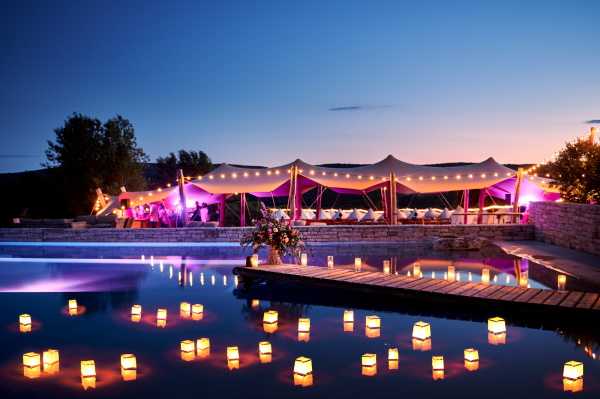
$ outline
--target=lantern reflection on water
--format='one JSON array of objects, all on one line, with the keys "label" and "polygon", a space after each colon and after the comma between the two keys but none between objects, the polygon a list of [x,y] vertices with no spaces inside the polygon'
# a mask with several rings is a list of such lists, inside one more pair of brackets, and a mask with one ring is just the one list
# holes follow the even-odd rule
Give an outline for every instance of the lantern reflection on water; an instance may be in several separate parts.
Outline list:
[{"label": "lantern reflection on water", "polygon": [[567,278],[566,275],[562,274],[559,274],[557,277],[557,286],[558,290],[565,290],[566,286],[566,282]]},{"label": "lantern reflection on water", "polygon": [[278,312],[273,310],[269,310],[264,312],[263,317],[263,330],[267,333],[273,333],[277,331],[278,325]]},{"label": "lantern reflection on water", "polygon": [[261,341],[258,348],[259,352],[259,359],[261,363],[270,363],[272,360],[272,347],[270,342],[266,341]]},{"label": "lantern reflection on water", "polygon": [[327,267],[329,268],[333,268],[334,266],[334,257],[332,256],[327,256]]},{"label": "lantern reflection on water", "polygon": [[444,377],[444,361],[443,356],[432,356],[432,378],[435,380],[443,379]]},{"label": "lantern reflection on water", "polygon": [[566,392],[570,392],[575,393],[583,391],[584,386],[584,382],[582,378],[576,380],[572,380],[567,378],[563,378],[563,391]]},{"label": "lantern reflection on water", "polygon": [[96,380],[96,371],[95,364],[94,360],[84,360],[80,362],[80,365],[82,385],[84,389],[91,388],[95,388]]},{"label": "lantern reflection on water", "polygon": [[23,373],[24,377],[31,379],[35,379],[40,377],[41,375],[41,367],[39,366],[31,367],[23,366]]},{"label": "lantern reflection on water", "polygon": [[377,374],[377,363],[376,354],[370,353],[364,353],[361,358],[361,371],[362,375],[367,376],[373,376]]},{"label": "lantern reflection on water", "polygon": [[362,259],[358,257],[357,257],[354,259],[354,263],[355,271],[360,272],[362,268]]},{"label": "lantern reflection on water", "polygon": [[443,380],[445,376],[445,373],[443,369],[441,370],[432,370],[432,376],[433,380]]},{"label": "lantern reflection on water", "polygon": [[260,305],[260,300],[256,299],[252,299],[251,302],[251,308],[254,309],[258,309]]}]

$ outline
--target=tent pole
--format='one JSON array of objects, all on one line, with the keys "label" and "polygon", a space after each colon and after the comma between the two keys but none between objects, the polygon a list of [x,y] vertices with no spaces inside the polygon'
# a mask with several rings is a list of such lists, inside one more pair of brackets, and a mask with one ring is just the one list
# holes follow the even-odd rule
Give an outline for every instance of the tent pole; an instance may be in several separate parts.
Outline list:
[{"label": "tent pole", "polygon": [[397,224],[397,208],[396,185],[396,177],[394,172],[391,172],[389,176],[389,220],[391,225]]},{"label": "tent pole", "polygon": [[483,222],[483,209],[484,207],[487,190],[486,188],[483,188],[479,190],[479,193],[478,204],[479,210],[477,220],[477,224],[482,224]]},{"label": "tent pole", "polygon": [[179,203],[181,207],[181,220],[182,226],[186,226],[186,202],[184,190],[185,178],[182,169],[178,169],[178,177],[179,199]]},{"label": "tent pole", "polygon": [[464,191],[464,196],[463,201],[464,201],[463,205],[464,209],[464,224],[466,225],[468,222],[468,218],[469,198],[470,191],[467,189],[465,190]]},{"label": "tent pole", "polygon": [[226,210],[225,202],[226,198],[225,194],[222,194],[222,195],[219,202],[219,227],[224,227],[225,221],[225,208]]},{"label": "tent pole", "polygon": [[384,211],[384,220],[389,220],[388,210],[386,194],[386,191],[384,187],[381,187],[380,189],[380,193],[383,211]]},{"label": "tent pole", "polygon": [[[523,176],[524,172],[522,168],[519,168],[517,172],[516,179],[514,196],[513,201],[513,213],[517,213],[519,210],[519,202],[520,190]],[[512,220],[513,223],[516,223],[517,219],[517,215],[513,215]]]},{"label": "tent pole", "polygon": [[295,169],[294,188],[294,215],[293,220],[297,220],[301,218],[302,202],[302,193],[298,186],[298,168],[296,165]]},{"label": "tent pole", "polygon": [[246,193],[241,193],[240,196],[240,227],[245,227],[246,223]]},{"label": "tent pole", "polygon": [[296,165],[292,165],[290,169],[290,187],[288,197],[288,207],[290,211],[290,216],[291,220],[295,220],[295,208],[296,200],[295,202],[296,192],[295,194],[296,188],[295,180],[296,174]]},{"label": "tent pole", "polygon": [[322,206],[322,200],[323,190],[323,186],[319,184],[317,187],[317,195],[316,208],[315,219],[318,219]]}]

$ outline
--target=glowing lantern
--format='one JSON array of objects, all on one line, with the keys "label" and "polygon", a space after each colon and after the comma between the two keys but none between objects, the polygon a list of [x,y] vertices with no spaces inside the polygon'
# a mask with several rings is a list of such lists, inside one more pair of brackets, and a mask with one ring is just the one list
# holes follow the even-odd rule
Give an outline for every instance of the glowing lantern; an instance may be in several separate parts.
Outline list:
[{"label": "glowing lantern", "polygon": [[19,324],[19,332],[22,333],[27,333],[31,332],[32,328],[31,324]]},{"label": "glowing lantern", "polygon": [[362,262],[361,258],[358,258],[358,257],[354,259],[354,263],[355,271],[359,272],[360,271],[361,271],[362,266]]},{"label": "glowing lantern", "polygon": [[301,342],[309,342],[310,338],[310,332],[298,332],[298,341]]},{"label": "glowing lantern", "polygon": [[258,267],[259,265],[259,259],[258,254],[253,254],[250,258],[250,263],[251,267]]},{"label": "glowing lantern", "polygon": [[199,355],[202,353],[204,354],[208,354],[210,350],[210,339],[205,337],[203,338],[197,339],[196,344],[196,349]]},{"label": "glowing lantern", "polygon": [[382,331],[378,328],[370,328],[366,327],[365,330],[365,336],[368,338],[376,338],[380,337],[380,332]]},{"label": "glowing lantern", "polygon": [[163,308],[159,308],[157,311],[157,317],[156,315],[157,320],[165,320],[166,322],[167,316],[167,310]]},{"label": "glowing lantern", "polygon": [[228,367],[230,370],[239,369],[239,351],[237,346],[232,346],[234,347],[227,347],[227,361]]},{"label": "glowing lantern", "polygon": [[381,327],[381,322],[379,317],[375,315],[369,315],[371,316],[366,316],[366,327],[369,328],[377,328],[377,329]]},{"label": "glowing lantern", "polygon": [[377,374],[377,363],[376,354],[370,353],[364,353],[361,358],[361,369],[362,375],[367,376],[373,376]]},{"label": "glowing lantern", "polygon": [[506,326],[505,321],[503,318],[499,317],[488,318],[488,332],[494,334],[501,334],[506,333]]},{"label": "glowing lantern", "polygon": [[432,347],[432,343],[431,338],[426,339],[424,340],[412,338],[412,344],[413,350],[418,351],[430,351]]},{"label": "glowing lantern", "polygon": [[81,376],[82,377],[84,378],[89,377],[95,377],[96,375],[95,361],[93,360],[84,360],[80,362]]},{"label": "glowing lantern", "polygon": [[278,312],[273,310],[267,310],[269,311],[265,311],[263,315],[263,323],[267,323],[268,324],[273,323],[277,323],[278,321]]},{"label": "glowing lantern", "polygon": [[28,314],[21,314],[19,317],[19,321],[20,325],[31,325],[31,316]]},{"label": "glowing lantern", "polygon": [[309,332],[310,330],[310,319],[308,318],[299,318],[298,323],[298,332]]},{"label": "glowing lantern", "polygon": [[454,266],[448,266],[447,279],[449,281],[455,281],[456,277],[455,268]]},{"label": "glowing lantern", "polygon": [[307,266],[308,262],[308,258],[306,253],[301,253],[300,258],[301,267],[302,266]]},{"label": "glowing lantern", "polygon": [[252,299],[251,302],[251,307],[252,309],[256,309],[259,308],[260,304],[260,300],[256,299]]},{"label": "glowing lantern", "polygon": [[135,323],[139,323],[141,320],[141,315],[131,315],[131,321]]},{"label": "glowing lantern", "polygon": [[140,318],[142,313],[142,309],[141,305],[137,304],[135,305],[133,305],[131,309],[131,316],[140,316]]},{"label": "glowing lantern", "polygon": [[203,305],[201,304],[193,304],[192,307],[192,314],[199,314],[203,313]]},{"label": "glowing lantern", "polygon": [[276,332],[278,328],[278,323],[276,322],[272,323],[263,323],[263,329],[265,333],[267,333],[272,334]]},{"label": "glowing lantern", "polygon": [[490,279],[490,270],[486,268],[483,268],[481,274],[481,282],[487,284],[489,283]]},{"label": "glowing lantern", "polygon": [[528,276],[526,275],[521,275],[520,279],[519,280],[519,286],[523,288],[527,288],[528,286]]},{"label": "glowing lantern", "polygon": [[183,340],[182,342],[181,340],[180,346],[181,352],[194,352],[195,348],[194,343],[194,341],[190,340]]},{"label": "glowing lantern", "polygon": [[418,262],[415,262],[413,265],[413,276],[416,278],[422,277],[420,265]]},{"label": "glowing lantern", "polygon": [[467,362],[474,362],[479,361],[479,357],[478,350],[477,350],[473,348],[469,348],[464,350],[464,360]]},{"label": "glowing lantern", "polygon": [[31,368],[40,366],[40,354],[38,353],[32,352],[28,352],[23,355],[23,366]]},{"label": "glowing lantern", "polygon": [[180,305],[180,315],[183,317],[189,317],[191,312],[191,307],[190,303],[186,302],[181,302]]},{"label": "glowing lantern", "polygon": [[444,360],[443,356],[432,356],[432,369],[435,370],[444,370]]},{"label": "glowing lantern", "polygon": [[444,379],[445,374],[443,369],[441,370],[432,370],[432,376],[433,380],[440,380]]},{"label": "glowing lantern", "polygon": [[137,376],[137,369],[121,369],[121,373],[123,381],[132,381],[136,380]]},{"label": "glowing lantern", "polygon": [[383,273],[385,274],[389,274],[391,273],[390,262],[389,260],[384,260],[383,263]]},{"label": "glowing lantern", "polygon": [[31,379],[35,379],[40,377],[41,375],[41,368],[40,366],[32,367],[23,366],[23,373],[24,377]]},{"label": "glowing lantern", "polygon": [[388,360],[391,361],[398,361],[399,359],[399,353],[398,348],[389,348],[388,351]]},{"label": "glowing lantern", "polygon": [[563,371],[563,378],[573,380],[581,379],[584,375],[584,368],[583,363],[576,361],[569,361],[564,364]]},{"label": "glowing lantern", "polygon": [[413,339],[424,340],[431,338],[431,329],[430,324],[422,321],[417,321],[413,326],[412,337]]},{"label": "glowing lantern", "polygon": [[137,363],[135,355],[131,354],[122,354],[120,359],[121,361],[121,368],[125,370],[130,370],[137,369]]},{"label": "glowing lantern", "polygon": [[397,370],[399,367],[399,361],[397,360],[388,360],[388,369],[391,370]]},{"label": "glowing lantern", "polygon": [[76,299],[69,299],[68,302],[68,307],[69,311],[75,311],[76,313],[78,305]]},{"label": "glowing lantern", "polygon": [[493,334],[495,333],[488,332],[488,343],[492,345],[502,345],[506,344],[506,338],[507,334],[505,333]]},{"label": "glowing lantern", "polygon": [[333,268],[334,266],[334,257],[332,256],[327,256],[327,267],[329,268]]},{"label": "glowing lantern", "polygon": [[557,278],[557,282],[558,290],[565,290],[567,277],[565,276],[567,275],[559,274]]},{"label": "glowing lantern", "polygon": [[312,386],[313,384],[313,374],[311,373],[306,375],[302,375],[297,373],[294,373],[293,381],[295,386],[306,387]]},{"label": "glowing lantern", "polygon": [[344,312],[343,319],[344,323],[353,323],[354,321],[354,311],[352,310],[345,310]]},{"label": "glowing lantern", "polygon": [[42,355],[42,356],[44,367],[52,365],[59,363],[59,351],[55,349],[49,349],[45,351],[44,351]]},{"label": "glowing lantern", "polygon": [[259,359],[261,363],[270,363],[272,360],[272,347],[270,342],[265,341],[261,341],[260,343],[259,341]]},{"label": "glowing lantern", "polygon": [[311,359],[303,356],[296,358],[294,365],[294,374],[305,375],[311,374],[313,370],[312,369],[312,363]]}]

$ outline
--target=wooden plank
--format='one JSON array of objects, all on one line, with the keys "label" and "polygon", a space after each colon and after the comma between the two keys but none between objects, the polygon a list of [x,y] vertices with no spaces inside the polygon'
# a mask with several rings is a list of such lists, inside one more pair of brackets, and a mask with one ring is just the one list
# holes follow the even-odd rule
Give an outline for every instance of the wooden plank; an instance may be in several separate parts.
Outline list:
[{"label": "wooden plank", "polygon": [[449,295],[460,295],[463,293],[462,292],[466,291],[476,285],[476,283],[470,282],[466,283],[464,283],[464,284],[448,292]]},{"label": "wooden plank", "polygon": [[536,289],[528,289],[525,293],[514,299],[515,302],[523,303],[527,303],[528,301],[536,296],[546,290]]},{"label": "wooden plank", "polygon": [[407,286],[411,286],[420,282],[419,279],[417,279],[410,277],[405,278],[407,279],[399,280],[392,285],[390,285],[390,287],[397,288],[404,288]]},{"label": "wooden plank", "polygon": [[575,292],[568,293],[570,294],[559,304],[559,306],[564,307],[575,307],[575,306],[584,295],[584,293],[575,291]]},{"label": "wooden plank", "polygon": [[442,287],[438,287],[438,288],[431,291],[432,292],[445,294],[450,291],[456,287],[457,287],[464,283],[455,281],[448,285]]},{"label": "wooden plank", "polygon": [[600,310],[600,297],[593,306],[592,309],[595,310]]},{"label": "wooden plank", "polygon": [[380,286],[387,285],[385,284],[395,278],[401,277],[402,276],[398,276],[389,274],[385,274],[384,276],[379,278],[379,279],[372,281],[370,284],[377,286]]},{"label": "wooden plank", "polygon": [[502,288],[502,286],[498,285],[488,285],[490,286],[472,295],[472,297],[481,298],[485,298],[487,297],[498,290]]},{"label": "wooden plank", "polygon": [[440,289],[443,287],[445,287],[453,283],[452,281],[448,281],[443,279],[439,279],[437,284],[428,286],[422,289],[421,291],[426,292],[433,292],[438,289]]},{"label": "wooden plank", "polygon": [[599,294],[595,293],[586,293],[576,306],[576,308],[583,309],[590,309],[599,297]]},{"label": "wooden plank", "polygon": [[344,272],[349,272],[349,271],[325,269],[326,270],[323,270],[315,271],[309,274],[305,274],[305,276],[313,278],[336,278],[333,276],[337,276],[345,274]]},{"label": "wooden plank", "polygon": [[510,293],[503,296],[499,298],[499,300],[506,301],[514,301],[514,300],[527,292],[528,288],[518,287],[517,286],[517,290],[515,290]]},{"label": "wooden plank", "polygon": [[330,270],[329,272],[320,274],[317,276],[314,275],[311,277],[326,280],[335,280],[340,277],[350,275],[354,273],[355,272],[347,270],[343,270],[339,269],[341,270]]},{"label": "wooden plank", "polygon": [[530,304],[542,304],[546,299],[552,295],[555,291],[551,290],[541,290],[541,292],[537,295],[532,298],[527,302]]},{"label": "wooden plank", "polygon": [[370,277],[359,282],[359,284],[372,285],[374,284],[371,284],[375,281],[377,281],[383,277],[378,273],[372,273],[372,274]]},{"label": "wooden plank", "polygon": [[405,276],[393,276],[392,278],[385,282],[380,283],[381,286],[386,287],[391,287],[393,288],[396,284],[404,282],[408,280],[413,280]]},{"label": "wooden plank", "polygon": [[424,290],[429,287],[435,286],[441,284],[439,283],[446,280],[438,279],[431,279],[427,278],[423,283],[419,285],[413,286],[409,289],[419,290],[420,291]]},{"label": "wooden plank", "polygon": [[495,300],[500,298],[518,289],[518,287],[503,286],[501,289],[488,296],[487,299],[491,299]]},{"label": "wooden plank", "polygon": [[337,279],[335,280],[338,281],[342,281],[352,283],[356,283],[361,281],[362,280],[372,277],[372,273],[366,272],[355,272],[355,275],[349,275],[348,277],[344,276]]},{"label": "wooden plank", "polygon": [[554,306],[559,304],[568,294],[568,292],[564,291],[556,291],[542,303],[545,305]]},{"label": "wooden plank", "polygon": [[476,283],[475,286],[461,294],[462,296],[469,297],[473,296],[477,293],[489,287],[490,286],[489,284],[481,283]]}]

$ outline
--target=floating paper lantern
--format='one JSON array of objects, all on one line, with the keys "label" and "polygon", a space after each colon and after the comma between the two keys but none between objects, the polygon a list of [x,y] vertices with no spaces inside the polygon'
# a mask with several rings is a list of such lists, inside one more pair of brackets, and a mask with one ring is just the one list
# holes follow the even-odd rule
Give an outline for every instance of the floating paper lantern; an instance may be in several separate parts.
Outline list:
[{"label": "floating paper lantern", "polygon": [[584,368],[583,363],[576,361],[569,361],[564,364],[563,371],[563,378],[574,380],[578,379],[583,378],[584,374]]},{"label": "floating paper lantern", "polygon": [[121,368],[125,370],[130,370],[137,369],[137,361],[135,355],[131,354],[122,354],[120,359],[121,363]]},{"label": "floating paper lantern", "polygon": [[31,368],[34,367],[39,367],[40,365],[40,354],[38,353],[32,352],[28,352],[23,355],[23,366]]},{"label": "floating paper lantern", "polygon": [[46,367],[46,365],[52,365],[58,363],[59,363],[59,351],[55,349],[47,349],[47,350],[43,352],[42,356],[44,367]]},{"label": "floating paper lantern", "polygon": [[227,360],[239,360],[239,348],[236,346],[229,346],[231,347],[227,347],[227,353],[226,351],[227,356]]},{"label": "floating paper lantern", "polygon": [[390,261],[388,260],[384,260],[383,263],[383,273],[386,274],[390,274],[391,272]]},{"label": "floating paper lantern", "polygon": [[381,322],[379,317],[375,315],[368,315],[370,316],[366,316],[366,327],[369,328],[380,328],[381,326]]},{"label": "floating paper lantern", "polygon": [[308,258],[306,253],[301,253],[300,258],[300,262],[301,266],[307,266],[308,262]]},{"label": "floating paper lantern", "polygon": [[208,354],[210,350],[210,339],[205,337],[201,338],[196,340],[196,349],[199,355],[202,353],[204,354]]},{"label": "floating paper lantern", "polygon": [[95,361],[93,360],[84,360],[80,362],[81,376],[84,377],[95,377],[96,375]]},{"label": "floating paper lantern", "polygon": [[277,323],[278,321],[278,312],[273,310],[267,310],[269,311],[265,311],[263,315],[263,323]]},{"label": "floating paper lantern", "polygon": [[334,257],[332,256],[327,256],[327,267],[329,268],[333,268],[334,266]]},{"label": "floating paper lantern", "polygon": [[295,359],[294,368],[293,370],[295,374],[303,375],[307,375],[312,373],[312,363],[311,359],[307,357],[302,356]]},{"label": "floating paper lantern", "polygon": [[183,340],[182,342],[181,340],[180,346],[181,352],[194,352],[195,348],[194,343],[194,341],[190,340]]},{"label": "floating paper lantern", "polygon": [[312,373],[305,375],[294,373],[293,378],[294,385],[297,386],[304,387],[308,387],[313,385],[313,375]]},{"label": "floating paper lantern", "polygon": [[376,354],[370,353],[364,353],[361,358],[361,369],[362,375],[368,376],[372,376],[376,375],[377,371],[377,363]]},{"label": "floating paper lantern", "polygon": [[252,309],[256,309],[259,308],[260,304],[260,300],[256,299],[252,299],[251,302],[251,307]]},{"label": "floating paper lantern", "polygon": [[503,318],[499,317],[488,318],[488,332],[494,334],[501,334],[506,333],[506,326],[505,321]]},{"label": "floating paper lantern", "polygon": [[258,254],[252,254],[250,258],[250,263],[251,267],[258,267],[259,265],[259,259]]},{"label": "floating paper lantern", "polygon": [[167,317],[167,310],[163,308],[159,308],[157,311],[157,315],[156,316],[157,320],[162,320],[166,321]]},{"label": "floating paper lantern", "polygon": [[203,309],[204,309],[202,304],[193,304],[191,310],[192,310],[192,314],[199,314],[203,313]]},{"label": "floating paper lantern", "polygon": [[345,310],[344,312],[343,319],[344,323],[353,323],[354,321],[354,311],[352,310]]},{"label": "floating paper lantern", "polygon": [[310,319],[308,318],[299,318],[298,323],[298,332],[310,332]]},{"label": "floating paper lantern", "polygon": [[433,380],[443,380],[445,376],[445,373],[443,369],[441,370],[432,370],[432,376]]},{"label": "floating paper lantern", "polygon": [[567,378],[563,378],[563,390],[564,392],[568,392],[577,393],[583,391],[584,386],[584,382],[583,378],[572,380]]},{"label": "floating paper lantern", "polygon": [[180,314],[183,315],[187,315],[189,316],[191,312],[191,307],[190,303],[186,302],[181,302],[180,305]]},{"label": "floating paper lantern", "polygon": [[417,278],[422,277],[420,265],[418,262],[415,262],[413,265],[413,276]]},{"label": "floating paper lantern", "polygon": [[272,360],[272,347],[270,342],[266,341],[263,341],[259,342],[259,361],[264,364],[265,363],[270,363]]},{"label": "floating paper lantern", "polygon": [[142,308],[141,305],[137,304],[136,304],[132,306],[131,311],[131,316],[141,316],[142,312]]},{"label": "floating paper lantern", "polygon": [[76,313],[78,305],[76,299],[69,299],[68,302],[68,307],[69,311],[70,311],[74,310]]},{"label": "floating paper lantern", "polygon": [[488,332],[488,343],[492,345],[502,345],[506,344],[506,338],[507,334],[505,333],[493,334],[495,333]]},{"label": "floating paper lantern", "polygon": [[448,266],[447,276],[447,280],[450,281],[455,281],[456,277],[455,268],[454,266]]},{"label": "floating paper lantern", "polygon": [[388,360],[391,361],[398,361],[399,359],[399,352],[398,348],[389,348],[388,351]]},{"label": "floating paper lantern", "polygon": [[432,369],[435,370],[444,370],[444,360],[443,356],[432,356]]},{"label": "floating paper lantern", "polygon": [[464,350],[464,360],[470,362],[479,361],[479,357],[478,350],[477,350],[473,348],[469,348]]},{"label": "floating paper lantern", "polygon": [[31,316],[28,314],[21,314],[19,317],[19,321],[20,325],[25,325],[23,326],[31,325]]},{"label": "floating paper lantern", "polygon": [[422,321],[418,321],[413,325],[412,338],[414,339],[421,340],[425,340],[431,338],[431,329],[430,324]]},{"label": "floating paper lantern", "polygon": [[567,277],[563,274],[559,274],[557,278],[557,284],[558,290],[565,290]]},{"label": "floating paper lantern", "polygon": [[483,268],[481,274],[481,282],[487,284],[489,283],[490,279],[490,270],[486,268]]},{"label": "floating paper lantern", "polygon": [[355,271],[361,271],[362,265],[362,259],[357,257],[354,259],[354,263]]}]

